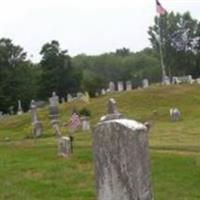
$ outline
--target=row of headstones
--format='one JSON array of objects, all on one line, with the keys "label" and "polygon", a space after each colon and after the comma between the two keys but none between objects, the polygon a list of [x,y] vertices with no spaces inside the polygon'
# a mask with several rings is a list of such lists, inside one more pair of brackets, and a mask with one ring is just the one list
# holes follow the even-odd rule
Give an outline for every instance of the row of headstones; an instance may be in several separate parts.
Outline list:
[{"label": "row of headstones", "polygon": [[180,84],[184,83],[193,84],[195,83],[200,84],[200,78],[194,79],[193,80],[192,75],[188,75],[184,76],[173,76],[171,82],[170,79],[167,75],[164,79],[164,83],[165,85],[176,84]]},{"label": "row of headstones", "polygon": [[[124,82],[122,81],[118,81],[115,86],[115,83],[113,81],[109,82],[109,91],[112,92],[116,91],[120,92],[125,90],[128,91],[132,90],[132,82],[129,80]],[[142,82],[142,87],[145,88],[149,87],[149,80],[147,79],[143,79]]]}]

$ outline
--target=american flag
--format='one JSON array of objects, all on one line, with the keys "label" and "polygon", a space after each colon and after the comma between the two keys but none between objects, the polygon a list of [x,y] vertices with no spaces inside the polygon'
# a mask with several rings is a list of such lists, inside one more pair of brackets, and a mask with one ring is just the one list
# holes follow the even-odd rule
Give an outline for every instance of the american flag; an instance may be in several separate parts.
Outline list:
[{"label": "american flag", "polygon": [[156,0],[156,11],[161,15],[163,15],[167,13],[167,11],[161,4],[158,0]]},{"label": "american flag", "polygon": [[74,112],[71,117],[70,120],[70,128],[72,129],[76,129],[81,123],[81,121],[78,114],[75,112]]}]

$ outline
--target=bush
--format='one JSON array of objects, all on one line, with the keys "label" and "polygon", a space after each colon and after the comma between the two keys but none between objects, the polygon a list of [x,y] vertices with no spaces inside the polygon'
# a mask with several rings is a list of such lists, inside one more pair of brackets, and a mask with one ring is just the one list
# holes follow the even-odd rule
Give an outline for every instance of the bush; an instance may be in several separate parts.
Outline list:
[{"label": "bush", "polygon": [[87,109],[87,108],[83,108],[79,111],[80,115],[85,116],[89,116],[87,117],[91,116],[91,114],[90,110]]}]

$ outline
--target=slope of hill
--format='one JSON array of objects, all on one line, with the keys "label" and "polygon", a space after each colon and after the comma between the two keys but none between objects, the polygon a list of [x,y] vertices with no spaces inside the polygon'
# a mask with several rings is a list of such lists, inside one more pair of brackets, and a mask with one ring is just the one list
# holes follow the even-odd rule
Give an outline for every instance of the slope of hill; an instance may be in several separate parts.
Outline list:
[{"label": "slope of hill", "polygon": [[[117,102],[119,110],[128,118],[144,122],[149,121],[153,124],[150,133],[150,144],[152,167],[152,180],[154,188],[155,199],[164,200],[172,199],[177,200],[181,200],[186,199],[191,200],[200,199],[200,134],[200,130],[199,126],[200,122],[200,86],[196,85],[181,85],[165,87],[156,86],[146,89],[135,90],[128,92],[115,93],[92,99],[90,103],[86,104],[82,102],[67,103],[60,106],[60,118],[63,123],[68,121],[73,107],[76,106],[78,109],[86,107],[92,111],[91,122],[93,127],[97,123],[100,117],[106,113],[106,108],[107,100],[111,97],[115,98]],[[92,133],[84,133],[79,130],[75,136],[75,153],[68,159],[61,159],[56,156],[57,149],[57,145],[53,130],[50,125],[47,108],[39,110],[39,115],[44,127],[44,136],[39,139],[33,139],[31,135],[31,121],[30,112],[20,116],[10,117],[0,122],[0,199],[10,199],[14,200],[23,199],[36,200],[40,199],[65,200],[95,200],[95,186],[93,165],[92,144]],[[182,116],[182,120],[175,123],[171,122],[169,118],[169,110],[172,106],[176,106],[181,110]],[[63,135],[67,135],[68,129],[65,127],[62,128]]]}]

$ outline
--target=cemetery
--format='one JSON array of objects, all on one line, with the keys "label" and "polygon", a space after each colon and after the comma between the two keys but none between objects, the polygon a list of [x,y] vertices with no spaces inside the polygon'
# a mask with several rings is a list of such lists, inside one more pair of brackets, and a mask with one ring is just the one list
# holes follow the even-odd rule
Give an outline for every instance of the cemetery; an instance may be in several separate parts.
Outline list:
[{"label": "cemetery", "polygon": [[0,200],[200,200],[200,20],[200,1],[175,1],[161,0],[147,1],[115,0],[58,1],[54,0],[48,1],[20,0],[22,1],[2,1],[2,7],[0,20],[3,28],[1,32],[0,45]]},{"label": "cemetery", "polygon": [[[43,199],[92,200],[96,199],[101,200],[158,199],[166,200],[170,199],[179,200],[185,199],[194,200],[200,198],[200,136],[199,132],[200,114],[199,104],[200,100],[200,86],[196,84],[183,85],[157,86],[152,85],[147,89],[116,92],[110,92],[95,98],[91,98],[89,102],[77,101],[57,104],[58,98],[55,92],[49,100],[49,105],[37,110],[34,101],[31,102],[31,111],[9,116],[0,120],[0,199]],[[84,110],[91,110],[90,121],[90,129],[85,123],[72,133],[74,140],[71,144],[69,127],[62,124],[69,122],[74,106],[83,113],[88,113]],[[180,118],[169,115],[173,110],[179,110]],[[146,122],[150,123],[150,128],[146,126]]]}]

